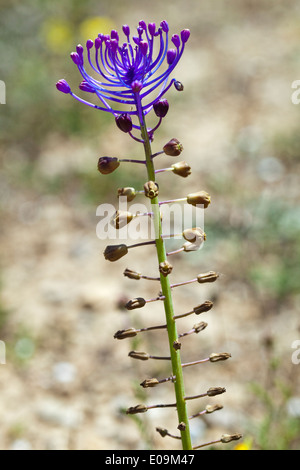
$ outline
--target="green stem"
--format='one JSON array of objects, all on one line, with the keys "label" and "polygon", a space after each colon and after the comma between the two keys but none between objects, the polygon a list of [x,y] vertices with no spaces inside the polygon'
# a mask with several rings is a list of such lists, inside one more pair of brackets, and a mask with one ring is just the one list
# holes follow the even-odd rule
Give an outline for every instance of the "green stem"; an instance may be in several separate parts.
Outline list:
[{"label": "green stem", "polygon": [[[164,277],[161,273],[160,278],[162,294],[165,298],[164,305],[169,343],[173,375],[177,378],[174,382],[178,423],[185,423],[185,429],[181,431],[182,446],[183,450],[191,450],[192,446],[188,418],[184,387],[183,373],[180,354],[180,350],[175,350],[174,343],[178,338],[176,323],[174,319],[174,311],[169,277]],[[145,121],[145,117],[142,108],[139,94],[137,92],[136,97],[136,103],[138,112],[146,159],[147,172],[149,181],[155,182],[155,173],[150,142]],[[158,196],[151,200],[153,210],[153,216],[155,231],[157,256],[159,264],[167,260],[165,244],[162,234],[162,227],[160,214]]]}]

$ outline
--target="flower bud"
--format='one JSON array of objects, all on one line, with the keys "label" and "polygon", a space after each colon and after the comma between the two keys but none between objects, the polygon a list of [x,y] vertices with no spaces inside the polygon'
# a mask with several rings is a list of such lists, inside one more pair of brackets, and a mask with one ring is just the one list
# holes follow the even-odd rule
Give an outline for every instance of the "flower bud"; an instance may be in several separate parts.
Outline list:
[{"label": "flower bud", "polygon": [[195,206],[198,205],[203,205],[205,209],[206,208],[207,208],[211,201],[211,199],[208,193],[204,191],[199,191],[199,192],[187,195],[187,203]]},{"label": "flower bud", "polygon": [[136,195],[136,191],[134,188],[130,187],[127,187],[123,188],[119,188],[118,191],[118,197],[126,197],[128,202],[130,202],[134,199]]},{"label": "flower bud", "polygon": [[188,177],[191,173],[191,167],[184,161],[183,161],[172,165],[172,169],[173,173],[182,177]]},{"label": "flower bud", "polygon": [[240,434],[236,433],[231,435],[227,434],[222,435],[220,440],[221,440],[222,443],[228,443],[232,441],[238,440],[242,438],[242,434]]},{"label": "flower bud", "polygon": [[177,425],[177,429],[181,431],[185,431],[186,429],[186,424],[184,422],[180,422],[178,426]]},{"label": "flower bud", "polygon": [[176,57],[176,50],[174,49],[169,49],[167,52],[167,61],[168,65],[171,65],[174,61]]},{"label": "flower bud", "polygon": [[218,404],[214,405],[207,405],[205,409],[207,414],[210,414],[216,411],[223,409],[223,406]]},{"label": "flower bud", "polygon": [[149,359],[149,354],[145,352],[131,351],[128,354],[129,357],[136,359],[142,360],[144,361]]},{"label": "flower bud", "polygon": [[169,109],[169,104],[167,100],[165,99],[160,99],[155,103],[153,104],[153,108],[156,115],[157,116],[161,118],[165,117]]},{"label": "flower bud", "polygon": [[80,90],[90,93],[95,93],[95,89],[91,87],[87,81],[85,80],[84,80],[80,83],[79,88]]},{"label": "flower bud", "polygon": [[137,331],[133,328],[128,328],[130,329],[119,330],[114,334],[114,338],[119,339],[123,339],[133,337],[137,335]]},{"label": "flower bud", "polygon": [[205,302],[198,306],[193,309],[195,314],[197,315],[202,313],[207,312],[213,307],[213,302],[209,301],[205,301]]},{"label": "flower bud", "polygon": [[169,433],[167,429],[159,427],[156,427],[156,431],[160,434],[161,437],[164,437],[168,435]]},{"label": "flower bud", "polygon": [[173,268],[173,266],[167,261],[163,261],[165,262],[161,262],[159,266],[159,272],[165,277],[166,277],[172,272]]},{"label": "flower bud", "polygon": [[183,236],[187,241],[188,242],[183,245],[184,250],[187,251],[196,251],[201,248],[203,244],[206,239],[206,235],[202,229],[198,227],[196,228],[192,228],[184,230],[183,235]]},{"label": "flower bud", "polygon": [[159,191],[158,190],[158,184],[152,181],[148,181],[150,182],[145,183],[144,188],[145,196],[151,199],[153,199],[158,196]]},{"label": "flower bud", "polygon": [[181,153],[183,149],[183,147],[181,143],[175,138],[172,138],[163,148],[165,154],[169,156],[179,156]]},{"label": "flower bud", "polygon": [[126,414],[134,414],[147,412],[148,409],[146,405],[140,404],[133,407],[128,408],[126,412]]},{"label": "flower bud", "polygon": [[131,132],[132,128],[133,127],[131,118],[129,114],[127,113],[126,113],[118,115],[115,119],[115,121],[117,125],[120,130],[126,133]]},{"label": "flower bud", "polygon": [[213,271],[211,271],[203,274],[199,274],[197,277],[198,284],[199,283],[215,282],[218,278],[219,276],[220,275]]},{"label": "flower bud", "polygon": [[181,348],[181,343],[177,340],[176,339],[173,343],[173,347],[175,351],[180,350]]},{"label": "flower bud", "polygon": [[207,391],[207,395],[210,397],[216,396],[222,394],[226,392],[226,389],[222,387],[212,387]]},{"label": "flower bud", "polygon": [[64,79],[60,79],[56,84],[56,86],[57,90],[66,94],[69,94],[71,91],[70,87],[66,80]]},{"label": "flower bud", "polygon": [[143,381],[140,385],[144,388],[150,388],[154,387],[159,384],[159,381],[155,378],[150,378],[152,379],[147,379]]},{"label": "flower bud", "polygon": [[111,245],[107,246],[104,252],[104,256],[106,260],[113,262],[118,260],[124,256],[128,253],[128,248],[125,244],[122,244],[118,245]]},{"label": "flower bud", "polygon": [[132,220],[134,216],[130,212],[126,211],[117,210],[111,221],[113,226],[117,229],[123,228],[125,226]]},{"label": "flower bud", "polygon": [[179,81],[175,81],[174,84],[175,87],[177,91],[183,91],[184,89],[184,88],[183,84]]},{"label": "flower bud", "polygon": [[100,157],[98,161],[98,171],[102,174],[109,174],[116,170],[119,167],[120,163],[118,158],[114,157]]},{"label": "flower bud", "polygon": [[229,353],[223,352],[225,353],[212,353],[209,357],[210,362],[213,362],[224,361],[231,357],[231,354]]},{"label": "flower bud", "polygon": [[123,274],[125,275],[123,276],[130,278],[130,279],[139,280],[141,279],[141,274],[132,270],[131,270],[127,268],[126,268]]},{"label": "flower bud", "polygon": [[134,299],[129,301],[125,306],[127,310],[133,310],[135,309],[144,307],[146,303],[146,300],[143,298],[136,298]]},{"label": "flower bud", "polygon": [[201,322],[199,323],[194,325],[193,328],[195,331],[195,333],[198,333],[204,330],[208,325],[206,322]]},{"label": "flower bud", "polygon": [[131,83],[131,87],[133,92],[136,93],[138,93],[143,87],[143,86],[142,82],[141,82],[137,80],[135,80],[135,81]]}]

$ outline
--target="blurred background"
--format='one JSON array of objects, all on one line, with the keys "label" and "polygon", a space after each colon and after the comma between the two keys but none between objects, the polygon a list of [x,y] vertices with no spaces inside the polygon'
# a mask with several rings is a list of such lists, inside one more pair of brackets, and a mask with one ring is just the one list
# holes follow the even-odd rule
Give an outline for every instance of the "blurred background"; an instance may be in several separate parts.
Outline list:
[{"label": "blurred background", "polygon": [[[208,287],[192,284],[174,291],[176,314],[187,312],[207,298],[215,301],[215,309],[196,318],[188,317],[177,323],[180,332],[188,331],[196,321],[205,320],[209,327],[198,335],[182,338],[184,362],[206,357],[212,352],[230,351],[232,357],[228,362],[195,366],[185,370],[187,395],[203,393],[211,386],[225,386],[228,393],[212,399],[189,402],[190,415],[205,408],[207,403],[221,403],[225,408],[210,416],[191,420],[194,445],[231,432],[242,432],[244,449],[279,450],[300,449],[300,365],[292,362],[293,343],[300,338],[300,257],[299,228],[300,107],[291,102],[292,83],[300,77],[300,5],[296,0],[282,1],[251,0],[219,2],[188,0],[143,1],[73,0],[0,0],[0,79],[6,83],[6,105],[0,105],[0,253],[0,340],[6,344],[6,365],[0,365],[0,449],[52,449],[180,449],[178,441],[156,434],[155,426],[167,427],[175,435],[177,426],[175,409],[156,410],[131,418],[123,410],[138,403],[168,403],[174,400],[172,383],[143,391],[138,383],[149,377],[165,378],[170,374],[169,363],[135,361],[126,355],[132,349],[167,355],[166,334],[161,331],[118,342],[112,335],[121,328],[148,326],[163,323],[163,304],[152,304],[131,313],[122,308],[125,299],[155,296],[157,287],[152,282],[127,280],[121,273],[127,267],[155,276],[156,263],[152,247],[133,252],[117,263],[105,262],[102,253],[108,242],[96,238],[96,207],[105,201],[116,205],[116,188],[127,185],[141,190],[145,177],[140,168],[125,167],[106,177],[95,170],[99,156],[140,157],[140,147],[117,129],[112,118],[57,92],[54,84],[63,77],[75,88],[81,82],[78,71],[68,56],[78,44],[129,23],[132,32],[140,20],[158,23],[167,19],[172,34],[189,27],[192,35],[175,75],[185,86],[184,92],[169,91],[170,110],[152,145],[155,152],[174,136],[185,146],[181,157],[192,165],[192,175],[186,180],[169,173],[158,176],[162,197],[180,197],[195,189],[204,189],[211,194],[212,202],[205,214],[206,247],[197,253],[174,256],[172,281],[179,282],[211,269],[222,273],[218,282]],[[163,168],[175,160],[164,155],[157,163]]]}]

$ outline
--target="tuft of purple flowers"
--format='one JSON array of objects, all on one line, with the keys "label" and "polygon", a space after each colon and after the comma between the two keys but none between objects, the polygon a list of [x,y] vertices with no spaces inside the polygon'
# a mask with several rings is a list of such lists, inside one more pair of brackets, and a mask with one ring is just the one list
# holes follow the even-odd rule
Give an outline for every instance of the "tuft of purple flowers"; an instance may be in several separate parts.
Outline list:
[{"label": "tuft of purple flowers", "polygon": [[[78,45],[75,52],[71,52],[71,58],[77,67],[84,80],[79,85],[80,90],[87,93],[96,95],[101,102],[100,106],[83,99],[73,93],[68,83],[63,79],[58,81],[56,86],[59,91],[69,94],[79,101],[92,107],[100,110],[112,113],[117,120],[124,113],[129,121],[131,115],[138,115],[138,108],[141,104],[141,110],[145,116],[154,107],[156,114],[162,119],[168,110],[168,105],[162,97],[172,85],[178,83],[175,79],[169,77],[180,60],[191,32],[187,29],[182,30],[180,35],[174,34],[171,38],[172,47],[169,47],[169,27],[167,21],[162,21],[157,29],[155,22],[147,24],[141,20],[137,29],[137,34],[131,37],[129,25],[124,25],[122,29],[126,40],[121,42],[117,31],[113,29],[109,35],[99,34],[95,40],[88,39],[86,43],[86,53],[87,59],[84,58],[84,49],[82,45]],[[94,73],[101,76],[98,80],[87,72],[85,61]],[[132,126],[119,121],[125,132]],[[159,43],[156,54],[154,45],[155,39]],[[122,105],[122,110],[118,109],[118,105]],[[153,99],[153,91],[157,92]],[[163,71],[160,69],[165,66]]]}]

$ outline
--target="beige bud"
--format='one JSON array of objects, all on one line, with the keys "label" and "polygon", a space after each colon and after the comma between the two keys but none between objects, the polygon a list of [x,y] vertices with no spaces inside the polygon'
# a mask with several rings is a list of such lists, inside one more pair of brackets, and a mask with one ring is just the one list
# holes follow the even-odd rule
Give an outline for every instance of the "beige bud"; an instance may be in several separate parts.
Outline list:
[{"label": "beige bud", "polygon": [[223,352],[225,353],[212,353],[209,357],[210,362],[213,362],[224,361],[231,357],[231,354],[229,353]]},{"label": "beige bud", "polygon": [[193,309],[195,314],[197,315],[202,313],[207,312],[213,307],[213,302],[209,301],[205,301],[205,302],[198,306],[197,306]]},{"label": "beige bud", "polygon": [[145,379],[140,385],[144,388],[150,388],[154,387],[159,384],[159,382],[156,378],[152,378],[150,379]]},{"label": "beige bud", "polygon": [[128,328],[130,329],[119,330],[114,334],[114,338],[119,339],[123,339],[133,337],[137,335],[137,331],[133,328]]},{"label": "beige bud", "polygon": [[197,281],[200,283],[214,282],[219,278],[219,274],[213,271],[209,271],[209,272],[201,274],[200,273],[197,277]]},{"label": "beige bud", "polygon": [[210,397],[216,396],[222,394],[226,392],[226,389],[222,387],[212,387],[207,391],[207,395]]},{"label": "beige bud", "polygon": [[187,195],[187,203],[195,206],[198,205],[203,205],[205,209],[206,208],[207,208],[211,201],[211,199],[208,193],[204,191],[201,191]]},{"label": "beige bud", "polygon": [[149,354],[145,352],[134,351],[130,351],[128,354],[129,357],[136,359],[142,360],[144,361],[149,359]]},{"label": "beige bud", "polygon": [[205,409],[208,414],[210,414],[216,411],[223,409],[223,406],[218,404],[214,405],[207,405]]},{"label": "beige bud", "polygon": [[112,225],[117,229],[123,228],[125,226],[132,220],[134,216],[130,212],[126,211],[117,210],[113,217],[111,221]]},{"label": "beige bud", "polygon": [[128,408],[126,412],[126,414],[135,414],[147,412],[148,409],[146,405],[140,404],[133,407]]},{"label": "beige bud", "polygon": [[145,196],[151,199],[153,199],[158,196],[159,190],[158,192],[158,187],[157,183],[153,182],[154,181],[150,181],[144,184],[144,190]]},{"label": "beige bud", "polygon": [[173,268],[173,266],[167,261],[163,261],[165,262],[161,262],[159,266],[159,272],[165,277],[166,277],[172,272]]},{"label": "beige bud", "polygon": [[127,268],[126,268],[124,272],[123,271],[124,276],[130,278],[130,279],[139,280],[141,279],[141,274],[135,271],[131,270]]},{"label": "beige bud", "polygon": [[206,322],[201,322],[199,323],[194,325],[193,328],[195,331],[195,333],[198,333],[204,330],[208,325]]},{"label": "beige bud", "polygon": [[222,435],[220,440],[221,440],[222,443],[228,443],[232,441],[238,440],[242,438],[242,434],[237,433],[235,434],[230,434],[232,435],[226,434]]},{"label": "beige bud", "polygon": [[130,202],[135,198],[136,194],[136,190],[132,187],[126,187],[124,188],[119,188],[118,191],[118,197],[126,197],[128,202]]},{"label": "beige bud", "polygon": [[172,165],[171,165],[173,173],[182,177],[188,177],[191,173],[191,167],[184,161],[176,163]]}]

